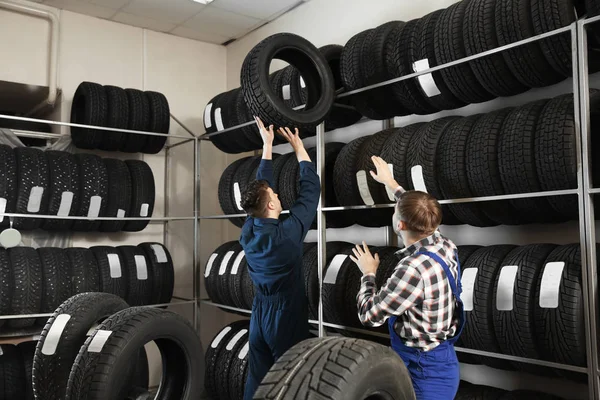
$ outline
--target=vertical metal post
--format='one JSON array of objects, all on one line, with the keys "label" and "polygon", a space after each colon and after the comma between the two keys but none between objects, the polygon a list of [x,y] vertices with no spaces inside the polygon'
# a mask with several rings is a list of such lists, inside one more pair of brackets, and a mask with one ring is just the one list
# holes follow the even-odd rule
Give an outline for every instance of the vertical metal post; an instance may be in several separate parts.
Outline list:
[{"label": "vertical metal post", "polygon": [[[171,152],[168,146],[165,149],[164,175],[164,184],[163,182],[164,190],[164,196],[163,200],[164,202],[164,206],[163,215],[166,217],[170,216],[169,209],[169,200],[168,196],[169,190],[169,182],[170,180],[168,176],[169,168],[169,159]],[[169,224],[167,220],[163,225],[163,244],[168,247],[167,241],[168,237]]]},{"label": "vertical metal post", "polygon": [[195,330],[198,331],[199,327],[200,290],[199,273],[199,263],[198,250],[199,242],[199,231],[200,187],[200,183],[199,152],[200,142],[198,138],[194,138],[194,185],[193,200],[194,222],[194,233],[193,238],[194,242],[193,259],[193,289],[194,297],[193,322]]},{"label": "vertical metal post", "polygon": [[[387,227],[386,226],[385,237],[386,246],[398,246],[398,239],[392,226],[391,225]],[[395,122],[393,118],[392,119],[382,120],[382,129],[385,130],[390,129],[395,127]]]},{"label": "vertical metal post", "polygon": [[326,335],[323,324],[323,298],[322,294],[323,282],[323,273],[326,261],[326,216],[323,210],[325,199],[325,140],[324,142],[325,126],[322,122],[317,128],[316,138],[317,158],[316,162],[318,175],[319,175],[321,189],[320,194],[320,198],[317,209],[318,251],[318,268],[319,290],[318,323],[318,329],[319,337],[323,337]]},{"label": "vertical metal post", "polygon": [[600,395],[600,386],[598,378],[598,345],[596,333],[597,329],[597,314],[596,310],[597,292],[596,278],[597,274],[595,249],[596,249],[593,197],[590,191],[592,185],[590,168],[591,154],[591,136],[589,83],[587,33],[583,19],[576,23],[576,27],[571,30],[573,51],[573,82],[575,113],[575,125],[577,134],[579,214],[580,234],[582,246],[582,283],[585,317],[586,348],[589,399],[597,399]]}]

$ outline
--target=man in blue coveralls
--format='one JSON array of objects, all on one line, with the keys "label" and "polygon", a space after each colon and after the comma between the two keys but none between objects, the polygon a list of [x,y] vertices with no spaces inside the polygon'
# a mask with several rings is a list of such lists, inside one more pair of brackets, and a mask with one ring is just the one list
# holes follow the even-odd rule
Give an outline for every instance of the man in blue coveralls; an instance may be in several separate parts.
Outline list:
[{"label": "man in blue coveralls", "polygon": [[291,207],[289,217],[282,221],[278,220],[283,209],[278,196],[273,190],[273,174],[272,151],[274,136],[273,125],[266,129],[262,121],[256,118],[264,145],[261,163],[257,172],[256,181],[250,184],[242,199],[242,206],[249,216],[243,226],[240,241],[245,253],[249,272],[256,289],[250,325],[249,373],[243,400],[251,400],[258,386],[276,360],[294,345],[308,338],[308,308],[302,269],[303,241],[314,219],[320,195],[320,180],[299,135],[297,128],[293,134],[288,127],[278,131],[291,145],[299,162],[300,178],[300,192],[296,203]]}]

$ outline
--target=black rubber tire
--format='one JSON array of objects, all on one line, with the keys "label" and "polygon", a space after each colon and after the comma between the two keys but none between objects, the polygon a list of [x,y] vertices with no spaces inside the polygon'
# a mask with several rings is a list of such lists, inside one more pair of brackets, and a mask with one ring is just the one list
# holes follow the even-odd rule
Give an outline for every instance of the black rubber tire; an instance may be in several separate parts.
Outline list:
[{"label": "black rubber tire", "polygon": [[[257,400],[270,400],[274,399],[289,400],[300,398],[314,398],[323,397],[322,393],[326,392],[328,398],[333,400],[352,399],[365,399],[378,393],[386,393],[390,398],[412,400],[416,399],[409,372],[403,362],[391,348],[362,340],[329,337],[306,340],[292,347],[275,363],[258,388],[254,397]],[[308,376],[312,377],[310,386],[305,383]]]},{"label": "black rubber tire", "polygon": [[[558,246],[550,244],[536,244],[519,247],[510,252],[504,259],[503,266],[518,266],[517,274],[514,283],[512,297],[513,301],[512,310],[498,310],[497,298],[500,274],[497,275],[492,287],[493,315],[495,335],[498,345],[503,354],[534,359],[542,359],[542,354],[536,340],[539,336],[535,322],[534,311],[536,300],[534,296],[536,286],[547,257]],[[513,365],[522,371],[534,374],[548,374],[546,369],[530,364],[513,362]]]},{"label": "black rubber tire", "polygon": [[35,353],[33,369],[33,389],[37,397],[49,400],[63,400],[65,396],[70,369],[91,328],[100,321],[115,313],[128,307],[127,303],[116,296],[105,293],[86,293],[73,296],[58,307],[42,331]]},{"label": "black rubber tire", "polygon": [[[261,161],[261,156],[256,156],[247,159],[237,170],[234,175],[234,184],[238,182],[241,197],[243,197],[248,187],[248,184],[252,182],[256,179],[256,174],[255,172]],[[244,213],[244,211],[241,211],[237,213]]]},{"label": "black rubber tire", "polygon": [[[0,315],[10,315],[12,312],[12,302],[14,291],[14,283],[13,270],[9,260],[8,252],[4,248],[0,248],[0,282],[2,282],[2,289],[0,292]],[[3,327],[7,321],[0,321],[0,327]]]},{"label": "black rubber tire", "polygon": [[247,306],[245,302],[243,286],[243,269],[248,267],[245,258],[245,252],[239,248],[239,251],[234,254],[232,258],[232,264],[228,271],[228,276],[226,280],[227,289],[231,298],[233,307],[243,309],[247,309]]},{"label": "black rubber tire", "polygon": [[[40,259],[35,249],[28,247],[15,247],[7,250],[10,264],[13,272],[14,285],[11,309],[11,314],[15,315],[32,314],[39,314],[42,307],[42,268]],[[17,329],[31,327],[35,322],[34,318],[10,320],[7,324],[8,327]]]},{"label": "black rubber tire", "polygon": [[[42,292],[41,309],[41,313],[51,313],[73,295],[71,282],[72,276],[72,267],[68,258],[63,250],[58,248],[39,248],[37,251],[41,264],[42,282],[41,288]],[[48,318],[39,318],[37,323],[43,326],[46,324]]]},{"label": "black rubber tire", "polygon": [[[17,197],[17,187],[18,183],[17,176],[17,166],[16,157],[13,149],[6,145],[0,145],[0,199],[4,199],[6,201],[5,210],[6,213],[15,213]],[[9,218],[3,216],[0,220],[0,228],[4,228],[9,226]]]},{"label": "black rubber tire", "polygon": [[[254,117],[251,113],[246,104],[244,100],[243,93],[240,88],[238,94],[235,107],[236,107],[236,111],[238,123],[245,123],[251,121],[253,121]],[[241,132],[249,142],[253,144],[253,149],[258,149],[262,148],[263,142],[256,124],[253,124],[240,128]],[[275,142],[277,142],[279,138],[275,138]]]},{"label": "black rubber tire", "polygon": [[[416,28],[411,32],[412,34],[409,38],[410,43],[408,51],[409,62],[413,63],[424,59],[428,60],[430,69],[439,65],[436,61],[435,48],[435,31],[444,10],[437,10],[421,18]],[[427,102],[437,109],[444,110],[454,109],[466,106],[465,102],[458,99],[449,88],[440,72],[433,72],[432,76],[437,88],[440,93],[430,97],[424,92],[417,78],[413,79],[421,91],[423,96]]]},{"label": "black rubber tire", "polygon": [[361,154],[363,149],[369,138],[365,136],[354,140],[347,144],[340,152],[336,160],[333,177],[333,182],[337,200],[340,205],[346,206],[363,204],[358,187],[356,176],[356,163]]},{"label": "black rubber tire", "polygon": [[[536,341],[545,360],[577,366],[586,366],[586,343],[585,336],[583,298],[581,275],[581,250],[579,244],[558,246],[545,260],[545,265],[537,282],[535,290],[534,305],[535,324],[538,335]],[[541,308],[539,302],[542,277],[548,264],[553,262],[564,262],[565,264],[560,285],[558,308]],[[569,374],[564,372],[560,374]]]},{"label": "black rubber tire", "polygon": [[[496,33],[495,24],[495,8],[496,0],[471,0],[466,7],[463,23],[463,31],[465,47],[467,56],[473,55],[497,48],[499,44]],[[515,77],[509,68],[502,54],[496,53],[489,56],[472,61],[470,65],[477,79],[486,90],[499,97],[516,95],[526,91],[530,88],[525,86]]]},{"label": "black rubber tire", "polygon": [[[477,268],[477,275],[474,283],[473,298],[473,311],[465,311],[466,325],[461,337],[463,344],[468,348],[497,353],[501,352],[495,336],[492,310],[493,304],[492,285],[503,264],[504,258],[517,246],[509,245],[496,245],[483,248],[476,251],[468,258],[461,272],[463,277],[467,269]],[[479,357],[482,363],[496,369],[513,369],[512,364],[503,360],[485,357]]]},{"label": "black rubber tire", "polygon": [[227,342],[223,342],[224,345],[221,351],[217,365],[215,366],[216,372],[216,378],[217,387],[222,388],[219,392],[221,398],[232,399],[231,394],[233,386],[239,382],[229,381],[229,373],[234,361],[234,359],[248,340],[249,334],[248,335],[249,325],[238,330]]},{"label": "black rubber tire", "polygon": [[[369,34],[372,30],[367,30],[354,35],[346,44],[343,49],[340,58],[340,73],[344,89],[349,91],[361,88],[365,86],[364,75],[362,71],[362,56],[363,45]],[[363,92],[349,97],[350,103],[362,114],[368,107],[368,92]],[[371,110],[370,115],[379,118],[379,115],[372,115],[376,112]]]},{"label": "black rubber tire", "polygon": [[[78,87],[74,95],[71,110],[71,123],[103,127],[107,127],[108,115],[108,105],[106,92],[103,86],[96,83],[88,82],[82,82]],[[92,149],[98,149],[103,139],[103,131],[99,129],[71,127],[71,136],[73,143],[77,148],[94,150]]]},{"label": "black rubber tire", "polygon": [[[535,152],[535,140],[536,130],[541,113],[548,101],[542,100],[516,108],[506,117],[501,132],[498,144],[498,164],[502,185],[506,194],[525,193],[530,193],[542,191],[536,167]],[[519,216],[522,221],[542,223],[547,222],[563,222],[564,218],[552,208],[546,197],[510,200],[511,205],[519,212]]]},{"label": "black rubber tire", "polygon": [[244,344],[234,357],[229,370],[228,376],[230,384],[229,389],[228,387],[230,399],[243,399],[246,382],[248,374],[249,346],[248,340],[245,340]]},{"label": "black rubber tire", "polygon": [[[170,110],[168,100],[162,93],[151,91],[146,91],[144,94],[148,101],[149,107],[149,132],[168,134],[170,127]],[[163,149],[167,140],[167,136],[148,136],[145,144],[141,151],[146,154],[157,154]]]},{"label": "black rubber tire", "polygon": [[[399,77],[413,73],[412,64],[409,59],[410,38],[418,27],[419,23],[419,19],[415,19],[403,24],[398,24],[389,36],[386,47],[386,63],[389,77]],[[413,79],[409,79],[390,85],[395,97],[409,113],[426,115],[440,111],[440,109],[433,106],[427,101],[418,83],[418,80]]]},{"label": "black rubber tire", "polygon": [[295,202],[299,191],[299,164],[295,156],[293,156],[288,158],[286,163],[281,167],[281,171],[278,180],[278,192],[281,203],[284,210],[289,210]]},{"label": "black rubber tire", "polygon": [[[377,133],[369,137],[356,161],[356,172],[364,171],[368,187],[368,191],[373,201],[373,204],[385,204],[390,202],[384,187],[381,183],[375,181],[369,171],[377,171],[372,161],[372,156],[380,156],[391,136],[395,133],[395,129],[389,129]],[[361,198],[361,204],[367,204],[364,198]]]},{"label": "black rubber tire", "polygon": [[221,355],[227,343],[242,329],[248,329],[249,325],[247,320],[243,321],[236,321],[224,327],[219,331],[211,341],[211,344],[207,347],[205,355],[205,363],[206,367],[204,379],[204,385],[209,398],[220,398],[219,394],[223,389],[218,385],[219,379],[217,375],[217,366],[221,358]]},{"label": "black rubber tire", "polygon": [[2,398],[7,400],[11,399],[19,400],[24,399],[26,384],[25,368],[22,355],[17,346],[10,344],[2,344],[0,347],[0,352],[3,354],[0,357],[0,394]]},{"label": "black rubber tire", "polygon": [[[254,120],[254,116],[242,115],[238,112],[239,102],[244,102],[242,90],[238,88],[233,90],[225,105],[226,109],[224,115],[227,119],[223,121],[225,128],[229,128],[252,121]],[[241,151],[262,150],[263,144],[260,134],[256,135],[247,135],[243,129],[237,129],[228,133],[232,136],[230,140],[235,140],[235,145],[241,149]],[[276,138],[278,144],[281,138]]]},{"label": "black rubber tire", "polygon": [[[244,98],[251,112],[265,121],[269,121],[276,126],[294,126],[301,130],[313,130],[320,123],[326,119],[330,112],[334,101],[335,93],[332,73],[326,60],[316,47],[306,40],[296,35],[285,33],[280,33],[263,40],[249,52],[242,66],[241,83]],[[299,112],[289,108],[273,92],[269,85],[268,74],[269,65],[275,57],[287,62],[298,69],[306,82],[308,95],[306,108]]]},{"label": "black rubber tire", "polygon": [[[141,131],[148,131],[150,126],[150,105],[148,99],[141,90],[134,89],[125,89],[128,100],[129,108],[128,130]],[[142,151],[146,145],[148,136],[146,135],[130,133],[124,133],[120,148],[120,151],[130,153],[137,153]]]},{"label": "black rubber tire", "polygon": [[[98,267],[99,285],[99,291],[116,295],[123,299],[127,299],[128,283],[127,270],[124,270],[125,261],[115,247],[97,246],[89,248],[95,258]],[[114,271],[110,261],[115,262]]]},{"label": "black rubber tire", "polygon": [[[546,87],[557,83],[565,78],[550,65],[544,56],[539,42],[535,42],[517,47],[501,53],[514,76],[523,84],[528,87]],[[496,17],[495,26],[499,45],[502,46],[535,36],[533,24],[533,16],[531,10],[531,0],[505,0],[496,2]]]},{"label": "black rubber tire", "polygon": [[[318,311],[319,295],[318,288],[319,286],[317,261],[318,257],[318,248],[317,243],[304,243],[303,247],[302,268],[304,279],[305,294],[308,301],[308,309],[309,319],[314,320],[318,319]],[[318,285],[315,292],[314,284]],[[329,243],[328,246],[328,253],[329,251]]]},{"label": "black rubber tire", "polygon": [[[50,191],[50,183],[48,162],[44,152],[38,149],[19,147],[14,149],[16,159],[18,183],[17,190],[17,198],[15,212],[21,214],[38,214],[42,215],[47,214],[48,208],[48,202]],[[34,218],[14,218],[14,222],[13,227],[18,230],[33,230],[41,227],[43,220]],[[28,212],[29,207],[30,195],[34,187],[39,187],[43,189],[39,203],[39,208],[37,212]]]},{"label": "black rubber tire", "polygon": [[[203,381],[198,378],[204,367],[202,356],[202,346],[196,332],[188,320],[176,313],[164,310],[141,307],[135,307],[115,313],[100,324],[96,333],[89,337],[79,351],[69,377],[66,400],[120,399],[125,397],[130,389],[131,382],[123,377],[124,372],[130,372],[132,363],[137,361],[140,351],[147,342],[154,341],[160,350],[164,367],[162,383],[158,396],[168,398],[187,400],[195,399],[202,391]],[[90,349],[98,331],[112,331],[101,350]]]},{"label": "black rubber tire", "polygon": [[[340,205],[337,200],[333,183],[334,170],[336,161],[339,154],[345,145],[344,143],[331,142],[325,145],[325,176],[322,178],[327,182],[325,186],[325,203],[327,207],[335,207]],[[343,228],[351,226],[354,222],[354,213],[351,211],[340,211],[328,214],[327,216],[327,227],[334,228]]]},{"label": "black rubber tire", "polygon": [[225,253],[217,271],[216,281],[217,297],[219,300],[219,304],[235,307],[235,302],[233,298],[233,294],[229,289],[230,287],[229,282],[231,278],[231,270],[238,254],[242,251],[242,247],[239,242],[233,242],[232,246]]},{"label": "black rubber tire", "polygon": [[251,310],[252,308],[256,290],[248,269],[247,260],[244,258],[240,267],[242,271],[242,291],[246,310]]},{"label": "black rubber tire", "polygon": [[209,298],[216,304],[222,304],[222,300],[219,296],[220,293],[219,288],[219,277],[218,272],[223,259],[229,250],[237,244],[237,242],[227,242],[218,247],[209,258],[205,266],[204,277],[206,290]]},{"label": "black rubber tire", "polygon": [[[218,186],[218,198],[221,209],[225,215],[241,214],[245,212],[238,209],[234,194],[234,182],[233,180],[236,172],[248,158],[243,158],[235,161],[228,166],[223,173],[220,178]],[[245,219],[243,218],[229,218],[230,222],[239,227],[243,226]]]},{"label": "black rubber tire", "polygon": [[[512,109],[506,108],[483,116],[474,124],[468,139],[466,149],[466,160],[468,183],[474,196],[489,196],[506,194],[502,185],[498,163],[498,143],[504,122]],[[484,202],[479,205],[484,214],[491,220],[498,224],[517,225],[522,222],[519,215],[509,201],[500,201]]]},{"label": "black rubber tire", "polygon": [[100,279],[98,265],[95,257],[91,250],[83,248],[68,248],[64,250],[71,265],[72,271],[72,293],[75,294],[91,292],[98,292],[100,289]]},{"label": "black rubber tire", "polygon": [[381,153],[381,157],[387,162],[393,165],[393,172],[394,178],[402,187],[409,188],[410,176],[406,167],[408,162],[409,146],[410,140],[417,130],[423,126],[422,122],[398,128],[397,127],[385,144]]},{"label": "black rubber tire", "polygon": [[147,261],[150,266],[149,268],[152,273],[152,294],[150,304],[167,304],[171,302],[173,295],[175,274],[173,261],[167,248],[159,243],[143,243],[137,246],[144,251]]},{"label": "black rubber tire", "polygon": [[[49,173],[48,215],[58,215],[59,211],[67,212],[62,216],[73,216],[80,208],[80,179],[79,170],[76,159],[72,154],[60,151],[48,151],[44,153],[48,161]],[[49,231],[69,231],[73,224],[73,220],[60,220],[44,220],[42,224],[43,229]],[[64,192],[68,192],[72,194],[72,199],[70,208],[65,210],[60,210],[62,202],[62,197]]]},{"label": "black rubber tire", "polygon": [[[152,217],[155,203],[155,180],[152,170],[148,164],[143,161],[135,160],[127,160],[126,163],[130,173],[132,185],[132,192],[130,210],[129,216],[133,217]],[[137,221],[127,221],[122,230],[129,232],[138,232],[144,230],[149,223],[149,220],[141,220]]]},{"label": "black rubber tire", "polygon": [[[215,112],[217,108],[221,108],[219,106],[221,99],[228,93],[221,93],[213,98],[209,103],[205,109],[205,116],[210,118],[211,125],[210,128],[207,128],[207,123],[206,118],[204,118],[204,123],[207,134],[214,133],[220,130],[217,124],[215,117],[216,116]],[[226,153],[238,153],[241,151],[239,149],[230,147],[232,146],[229,140],[230,132],[226,132],[228,133],[224,133],[212,136],[209,139],[218,149]],[[209,111],[208,107],[211,106]]]},{"label": "black rubber tire", "polygon": [[[108,194],[108,174],[106,166],[100,157],[92,154],[76,154],[75,157],[79,168],[80,184],[80,206],[75,215],[80,217],[89,216],[92,206],[92,198],[100,197],[100,202],[97,214],[101,217],[105,216]],[[92,221],[78,220],[73,223],[72,230],[86,232],[93,231],[97,231],[102,221]]]},{"label": "black rubber tire", "polygon": [[153,284],[153,276],[152,265],[149,263],[143,250],[135,246],[120,246],[116,248],[124,261],[124,269],[127,273],[128,288],[126,300],[129,305],[134,306],[143,306],[151,304]]},{"label": "black rubber tire", "polygon": [[[328,270],[332,266],[328,263],[323,273],[322,296],[324,321],[335,324],[347,326],[344,311],[347,305],[345,304],[346,296],[350,291],[347,286],[349,271],[355,266],[349,256],[352,254],[352,245],[349,245],[345,248],[339,249],[336,255],[347,257],[344,259],[339,259],[335,262],[340,265],[334,267],[339,269],[334,272]],[[356,321],[352,321],[352,325],[356,325]]]},{"label": "black rubber tire", "polygon": [[21,354],[24,366],[25,387],[24,394],[22,394],[24,400],[35,400],[34,397],[32,382],[33,360],[37,343],[38,342],[32,341],[25,342],[20,342],[17,346]]},{"label": "black rubber tire", "polygon": [[[108,177],[108,190],[106,202],[106,207],[104,216],[112,218],[116,218],[120,216],[125,217],[129,217],[131,204],[132,190],[132,184],[130,172],[125,162],[117,159],[105,158],[103,161],[105,165]],[[118,232],[124,229],[126,221],[119,220],[113,221],[101,221],[98,230],[102,232]]]},{"label": "black rubber tire", "polygon": [[[437,65],[441,65],[467,57],[463,32],[463,23],[465,12],[470,0],[464,0],[452,5],[443,11],[437,24],[434,33],[434,40],[435,60]],[[489,92],[480,84],[475,75],[472,68],[471,62],[440,70],[439,73],[443,80],[450,90],[457,98],[466,103],[480,103],[488,101],[496,97]]]},{"label": "black rubber tire", "polygon": [[[104,86],[104,90],[107,98],[107,113],[105,126],[110,128],[123,129],[128,129],[129,107],[129,101],[124,89],[113,86]],[[124,132],[110,131],[99,131],[101,138],[97,148],[106,151],[118,151],[122,144],[124,136]]]}]

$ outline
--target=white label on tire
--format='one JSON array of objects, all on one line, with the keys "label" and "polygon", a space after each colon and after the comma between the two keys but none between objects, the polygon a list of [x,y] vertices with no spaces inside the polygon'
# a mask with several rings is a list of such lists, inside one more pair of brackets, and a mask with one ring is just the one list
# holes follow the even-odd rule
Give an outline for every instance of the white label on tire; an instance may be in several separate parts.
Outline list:
[{"label": "white label on tire", "polygon": [[119,218],[124,218],[126,214],[125,210],[119,209],[117,212],[117,213],[116,217]]},{"label": "white label on tire", "polygon": [[2,348],[1,344],[0,346],[0,356],[2,356],[4,354]]},{"label": "white label on tire", "polygon": [[285,85],[282,87],[282,91],[283,99],[286,100],[290,100],[291,98],[291,90],[290,85]]},{"label": "white label on tire", "polygon": [[44,191],[43,187],[36,186],[31,189],[28,201],[27,212],[31,213],[35,213],[39,212],[41,206],[41,202]]},{"label": "white label on tire", "polygon": [[213,253],[210,257],[207,263],[204,276],[207,277],[209,276],[215,260],[218,255],[219,254]]},{"label": "white label on tire", "polygon": [[473,300],[474,288],[477,275],[478,271],[476,268],[468,268],[463,271],[461,279],[462,289],[463,289],[461,299],[463,303],[464,311],[473,311]]},{"label": "white label on tire", "polygon": [[375,204],[369,189],[366,172],[367,171],[361,170],[356,173],[357,183],[360,195],[365,205],[373,205]]},{"label": "white label on tire", "polygon": [[218,272],[219,275],[224,275],[227,266],[234,253],[233,251],[228,251],[230,252],[227,252],[222,261]]},{"label": "white label on tire", "polygon": [[42,354],[50,356],[55,354],[58,345],[66,325],[71,318],[71,316],[67,314],[59,314],[55,319],[49,330],[44,342],[42,349]]},{"label": "white label on tire", "polygon": [[98,330],[95,334],[90,343],[88,347],[88,352],[93,353],[100,353],[113,331],[102,330]]},{"label": "white label on tire", "polygon": [[542,308],[558,308],[559,304],[560,286],[565,265],[565,262],[550,262],[545,265],[541,280],[540,289],[539,306]]},{"label": "white label on tire", "polygon": [[110,277],[114,279],[117,278],[121,278],[122,276],[122,269],[119,256],[118,255],[114,253],[109,253],[111,254],[107,254],[107,257],[110,269]]},{"label": "white label on tire", "polygon": [[148,217],[149,211],[149,205],[148,203],[144,203],[141,205],[140,212],[140,217]]},{"label": "white label on tire", "polygon": [[206,107],[204,111],[204,120],[205,126],[206,128],[210,128],[212,127],[212,123],[211,114],[213,104],[211,103],[209,103]]},{"label": "white label on tire", "polygon": [[4,198],[0,198],[0,221],[1,223],[4,219],[5,218],[4,215],[6,211],[7,200]]},{"label": "white label on tire", "polygon": [[37,334],[39,335],[33,335],[32,337],[32,341],[39,341],[41,339],[41,335]]},{"label": "white label on tire", "polygon": [[[385,188],[389,199],[391,202],[395,202],[395,196],[394,189],[391,189],[386,186]],[[390,172],[392,176],[392,179],[394,176],[394,171],[393,164],[388,164],[388,167]]]},{"label": "white label on tire", "polygon": [[225,129],[223,123],[221,112],[221,108],[217,108],[215,111],[215,123],[218,131],[221,131]]},{"label": "white label on tire", "polygon": [[245,252],[243,251],[241,251],[237,256],[232,267],[231,272],[232,275],[236,275],[238,273],[239,267],[241,263],[245,256]]},{"label": "white label on tire", "polygon": [[238,358],[242,360],[245,359],[249,351],[249,342],[247,342],[244,346],[240,352],[238,356]]},{"label": "white label on tire", "polygon": [[341,267],[348,257],[348,255],[336,255],[331,262],[327,269],[325,279],[324,277],[323,283],[328,284],[335,284],[337,279],[338,274]]},{"label": "white label on tire", "polygon": [[213,348],[216,348],[229,331],[231,331],[232,328],[230,327],[226,327],[217,335],[211,344],[212,349]]},{"label": "white label on tire", "polygon": [[306,85],[304,80],[302,76],[300,76],[300,84],[301,88],[306,88]]},{"label": "white label on tire", "polygon": [[226,348],[227,351],[231,351],[233,348],[237,343],[248,331],[247,329],[242,329],[233,337],[227,345]]},{"label": "white label on tire", "polygon": [[239,184],[240,183],[236,182],[234,184],[234,197],[238,210],[243,211],[243,209],[241,205],[241,193],[240,189]]},{"label": "white label on tire", "polygon": [[413,186],[415,190],[424,192],[428,193],[427,190],[423,174],[423,169],[421,165],[416,165],[411,168],[411,176],[413,184]]},{"label": "white label on tire", "polygon": [[156,244],[154,244],[150,246],[154,253],[158,263],[164,263],[168,262],[168,259],[165,250],[163,246]]},{"label": "white label on tire", "polygon": [[100,196],[92,196],[90,200],[90,205],[88,211],[87,217],[90,218],[97,218],[99,215],[102,201],[102,197]]},{"label": "white label on tire", "polygon": [[501,269],[497,288],[496,303],[498,311],[512,311],[513,309],[514,286],[519,267],[515,265],[513,266],[505,266]]},{"label": "white label on tire", "polygon": [[[436,84],[432,74],[430,73],[428,74],[422,75],[417,78],[425,94],[429,97],[433,97],[442,94]],[[426,70],[430,68],[428,59],[423,59],[417,61],[413,63],[413,71],[418,72]]]},{"label": "white label on tire", "polygon": [[71,211],[74,193],[72,192],[66,191],[61,194],[61,200],[57,214],[57,215],[62,217],[71,215],[70,214],[70,210]]},{"label": "white label on tire", "polygon": [[140,280],[147,280],[148,278],[148,272],[147,267],[146,260],[145,256],[141,255],[137,255],[134,257],[135,261],[137,274],[137,279]]}]

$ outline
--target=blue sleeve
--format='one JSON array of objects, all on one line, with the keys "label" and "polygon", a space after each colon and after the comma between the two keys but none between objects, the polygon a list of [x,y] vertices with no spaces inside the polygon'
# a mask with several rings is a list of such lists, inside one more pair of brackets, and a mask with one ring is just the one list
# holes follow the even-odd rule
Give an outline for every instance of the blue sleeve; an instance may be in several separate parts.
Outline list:
[{"label": "blue sleeve", "polygon": [[281,224],[284,230],[284,234],[289,237],[292,241],[299,243],[303,241],[315,217],[320,195],[320,181],[312,162],[304,161],[300,163],[300,192],[297,200],[290,210],[290,216]]},{"label": "blue sleeve", "polygon": [[270,187],[273,188],[273,160],[268,160],[262,159],[259,166],[256,177],[256,180],[263,180],[267,181]]}]

